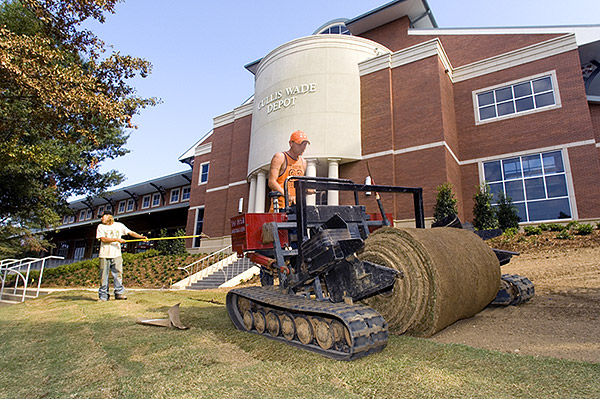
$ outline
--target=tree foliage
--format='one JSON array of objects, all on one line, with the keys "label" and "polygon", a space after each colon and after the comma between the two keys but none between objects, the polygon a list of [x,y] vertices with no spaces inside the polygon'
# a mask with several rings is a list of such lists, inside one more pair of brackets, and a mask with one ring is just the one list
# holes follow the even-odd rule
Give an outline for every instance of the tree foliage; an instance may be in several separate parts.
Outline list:
[{"label": "tree foliage", "polygon": [[473,225],[476,229],[480,230],[498,228],[498,222],[495,209],[492,205],[493,195],[488,184],[484,182],[478,187],[478,191],[473,197],[474,203],[473,214],[474,216]]},{"label": "tree foliage", "polygon": [[[67,210],[67,198],[73,195],[95,195],[122,181],[122,176],[116,170],[103,173],[99,170],[99,163],[123,155],[128,151],[124,147],[132,126],[132,118],[143,108],[156,104],[156,98],[140,98],[126,80],[138,76],[147,77],[152,65],[146,60],[113,52],[108,54],[106,44],[91,32],[81,27],[82,22],[90,18],[104,22],[104,13],[114,13],[116,4],[121,0],[12,0],[0,2],[0,141],[0,254],[12,245],[7,238],[27,234],[32,228],[41,229],[55,225]],[[18,245],[42,244],[34,239],[24,241],[20,239]]]},{"label": "tree foliage", "polygon": [[509,196],[505,196],[505,195],[502,191],[499,196],[498,207],[497,209],[498,227],[504,231],[510,228],[518,228],[520,219],[517,208],[513,205],[512,200]]},{"label": "tree foliage", "polygon": [[436,202],[434,210],[434,222],[439,221],[445,217],[458,214],[457,205],[457,200],[452,190],[452,183],[446,182],[436,188],[437,192]]},{"label": "tree foliage", "polygon": [[[172,239],[170,240],[160,240],[156,241],[156,248],[161,255],[180,255],[187,254],[185,243],[185,239]],[[174,237],[180,237],[185,236],[185,231],[180,229],[175,232]],[[159,237],[168,237],[169,235],[167,229],[161,229],[160,232]]]}]

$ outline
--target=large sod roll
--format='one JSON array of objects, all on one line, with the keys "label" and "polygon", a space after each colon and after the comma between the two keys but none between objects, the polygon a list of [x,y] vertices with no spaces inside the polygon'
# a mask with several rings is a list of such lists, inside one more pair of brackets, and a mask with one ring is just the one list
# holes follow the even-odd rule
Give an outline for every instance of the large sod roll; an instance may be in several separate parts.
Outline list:
[{"label": "large sod roll", "polygon": [[493,251],[483,240],[471,232],[454,228],[414,229],[402,229],[387,227],[378,230],[369,236],[362,251],[358,255],[360,259],[397,269],[404,273],[404,278],[397,280],[392,291],[369,298],[365,302],[381,314],[388,323],[390,332],[399,334],[403,333],[423,337],[429,337],[460,319],[473,316],[484,308],[496,297],[500,284],[500,265]]}]

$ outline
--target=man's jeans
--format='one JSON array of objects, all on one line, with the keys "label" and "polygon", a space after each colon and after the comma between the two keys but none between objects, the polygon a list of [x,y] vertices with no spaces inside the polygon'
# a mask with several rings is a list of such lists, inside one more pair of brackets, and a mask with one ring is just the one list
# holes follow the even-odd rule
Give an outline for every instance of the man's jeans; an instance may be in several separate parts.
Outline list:
[{"label": "man's jeans", "polygon": [[114,258],[100,258],[100,267],[101,285],[99,289],[99,299],[109,300],[109,270],[112,275],[114,282],[114,291],[115,295],[123,294],[125,290],[122,284],[122,257],[121,256]]}]

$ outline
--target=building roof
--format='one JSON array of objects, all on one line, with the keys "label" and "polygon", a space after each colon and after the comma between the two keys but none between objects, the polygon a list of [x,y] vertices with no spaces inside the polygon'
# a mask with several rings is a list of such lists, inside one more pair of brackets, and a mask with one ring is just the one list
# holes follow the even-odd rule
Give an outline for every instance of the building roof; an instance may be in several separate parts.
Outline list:
[{"label": "building roof", "polygon": [[130,194],[144,195],[158,191],[157,187],[161,187],[166,190],[172,188],[188,185],[191,183],[192,171],[186,170],[132,185],[111,191],[108,191],[102,195],[93,197],[88,202],[88,199],[80,199],[69,203],[70,207],[76,210],[88,208],[88,205],[97,206],[109,203],[105,198],[109,199],[115,202],[131,198]]},{"label": "building roof", "polygon": [[437,23],[429,6],[426,0],[396,0],[385,4],[366,13],[351,19],[344,23],[353,35],[358,35],[393,21],[402,17],[407,16],[411,22],[411,26],[417,28],[437,28]]}]

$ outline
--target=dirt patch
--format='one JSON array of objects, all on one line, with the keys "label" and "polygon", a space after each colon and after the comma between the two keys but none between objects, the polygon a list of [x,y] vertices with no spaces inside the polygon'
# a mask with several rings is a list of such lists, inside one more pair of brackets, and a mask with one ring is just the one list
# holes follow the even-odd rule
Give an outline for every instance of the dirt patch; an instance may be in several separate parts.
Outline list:
[{"label": "dirt patch", "polygon": [[547,356],[596,363],[600,362],[600,255],[599,232],[595,231],[593,235],[576,240],[556,240],[552,235],[538,236],[531,242],[529,237],[520,237],[521,243],[515,242],[504,247],[523,252],[502,268],[503,273],[519,274],[527,277],[535,283],[536,295],[530,302],[518,306],[487,308],[473,317],[456,323],[430,338],[437,342],[463,344],[475,347],[538,356]]}]

